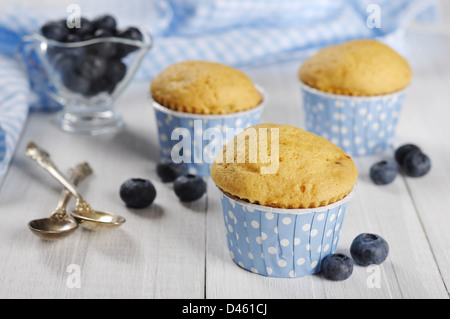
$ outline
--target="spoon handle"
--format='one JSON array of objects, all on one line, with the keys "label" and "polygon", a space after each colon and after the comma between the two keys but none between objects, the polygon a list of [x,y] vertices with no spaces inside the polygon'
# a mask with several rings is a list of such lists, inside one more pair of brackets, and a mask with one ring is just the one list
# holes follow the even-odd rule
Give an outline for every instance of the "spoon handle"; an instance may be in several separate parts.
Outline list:
[{"label": "spoon handle", "polygon": [[82,197],[78,192],[73,184],[67,180],[67,179],[59,170],[53,162],[50,157],[49,153],[45,151],[40,148],[33,142],[29,142],[26,149],[26,156],[27,156],[35,161],[45,170],[60,183],[74,196],[79,200],[83,201]]},{"label": "spoon handle", "polygon": [[[69,179],[72,183],[75,187],[76,186],[81,182],[88,176],[92,174],[92,170],[88,163],[87,162],[83,162],[70,169],[69,174]],[[60,199],[57,206],[57,211],[60,210],[64,210],[68,203],[72,195],[67,189],[63,189]]]},{"label": "spoon handle", "polygon": [[83,162],[72,168],[69,172],[69,177],[72,182],[73,186],[77,186],[79,182],[81,182],[87,177],[93,173],[92,169],[88,163],[87,162]]}]

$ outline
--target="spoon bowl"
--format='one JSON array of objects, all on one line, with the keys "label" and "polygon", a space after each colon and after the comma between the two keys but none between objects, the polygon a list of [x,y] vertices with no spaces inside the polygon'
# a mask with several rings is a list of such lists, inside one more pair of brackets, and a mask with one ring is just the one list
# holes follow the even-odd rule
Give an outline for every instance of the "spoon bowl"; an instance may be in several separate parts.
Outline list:
[{"label": "spoon bowl", "polygon": [[58,220],[51,218],[45,218],[41,219],[33,220],[28,223],[29,229],[37,236],[44,240],[48,241],[52,241],[61,239],[66,237],[73,233],[78,227],[78,223],[74,219],[68,218],[62,220]]},{"label": "spoon bowl", "polygon": [[[44,240],[52,241],[64,238],[73,233],[78,227],[78,223],[71,217],[67,214],[66,207],[72,195],[68,191],[64,189],[61,194],[57,207],[51,215],[50,217],[30,221],[28,225],[29,229],[37,236]],[[88,176],[92,174],[92,170],[88,163],[82,162],[70,170],[69,174],[73,184],[77,185],[78,183],[82,181]]]},{"label": "spoon bowl", "polygon": [[122,217],[117,215],[104,212],[94,211],[96,210],[82,211],[78,211],[76,210],[71,213],[71,215],[77,223],[90,230],[99,231],[97,230],[110,229],[115,228],[121,226],[126,220]]},{"label": "spoon bowl", "polygon": [[26,149],[26,156],[30,157],[60,183],[64,186],[66,190],[74,196],[77,200],[76,208],[72,213],[73,218],[75,218],[78,223],[91,230],[99,230],[107,228],[114,228],[122,225],[125,221],[124,217],[109,213],[104,213],[93,210],[90,206],[82,197],[78,192],[76,188],[58,169],[51,159],[49,153],[41,149],[34,142],[29,142]]}]

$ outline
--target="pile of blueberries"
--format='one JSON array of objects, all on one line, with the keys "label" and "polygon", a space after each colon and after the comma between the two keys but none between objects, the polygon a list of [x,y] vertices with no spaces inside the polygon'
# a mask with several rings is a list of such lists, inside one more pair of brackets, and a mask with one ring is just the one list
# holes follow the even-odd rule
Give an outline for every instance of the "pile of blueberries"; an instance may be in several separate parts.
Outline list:
[{"label": "pile of blueberries", "polygon": [[[187,166],[183,163],[174,163],[173,161],[166,159],[162,159],[157,166],[157,173],[161,180],[165,183],[173,182],[173,189],[178,198],[183,202],[191,202],[200,199],[206,191],[206,184],[202,177],[189,174],[187,174]],[[124,182],[120,188],[120,196],[126,205],[127,207],[139,209],[147,207],[151,205],[156,197],[156,190],[152,182],[148,179],[136,178],[131,178]]]},{"label": "pile of blueberries", "polygon": [[[47,53],[48,59],[53,68],[59,75],[64,86],[71,91],[88,97],[96,95],[101,92],[113,92],[116,86],[126,75],[127,67],[122,58],[139,48],[133,45],[108,41],[103,41],[94,44],[71,47],[49,46]],[[143,35],[137,27],[130,27],[123,29],[117,29],[116,19],[109,15],[103,15],[91,20],[81,17],[79,27],[70,28],[66,20],[51,21],[44,24],[41,28],[41,34],[48,39],[66,43],[72,43],[109,37],[139,41],[143,41]]]},{"label": "pile of blueberries", "polygon": [[409,177],[421,177],[427,174],[431,168],[431,162],[429,157],[417,146],[413,144],[405,144],[396,149],[395,154],[395,160],[385,160],[375,163],[370,170],[370,177],[375,184],[380,185],[385,185],[393,182],[397,175],[399,170]]}]

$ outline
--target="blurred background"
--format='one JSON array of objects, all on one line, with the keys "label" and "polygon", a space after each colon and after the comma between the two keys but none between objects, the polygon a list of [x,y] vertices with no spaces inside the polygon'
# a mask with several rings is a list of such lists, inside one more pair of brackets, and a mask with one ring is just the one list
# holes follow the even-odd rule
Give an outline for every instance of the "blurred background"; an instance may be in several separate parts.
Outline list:
[{"label": "blurred background", "polygon": [[[185,60],[199,60],[214,61],[236,67],[258,66],[288,60],[302,61],[322,47],[360,38],[374,38],[387,44],[408,58],[410,47],[405,39],[406,31],[420,28],[440,33],[450,33],[450,2],[441,0],[237,0],[130,0],[126,1],[112,0],[73,1],[67,0],[0,0],[0,53],[18,60],[17,47],[23,37],[39,30],[42,25],[49,21],[65,19],[76,13],[90,20],[106,13],[116,18],[118,29],[133,26],[141,27],[149,31],[155,43],[142,62],[134,79],[148,81],[170,64]],[[32,109],[55,108],[39,94],[29,103]]]},{"label": "blurred background", "polygon": [[134,25],[146,28],[154,38],[156,44],[142,67],[143,71],[137,76],[147,78],[152,77],[168,65],[181,60],[194,59],[212,60],[238,67],[252,65],[264,64],[289,59],[304,59],[320,47],[359,38],[377,38],[406,56],[408,48],[404,41],[404,34],[410,28],[419,27],[449,32],[450,24],[446,17],[450,16],[450,6],[448,1],[438,0],[299,0],[166,0],[131,0],[127,1],[109,0],[74,1],[60,0],[20,0],[16,1],[0,0],[0,41],[4,42],[6,37],[1,37],[2,30],[21,36],[36,29],[45,22],[69,17],[71,5],[78,5],[82,17],[93,18],[98,15],[107,13],[113,15],[117,20],[119,27]]}]

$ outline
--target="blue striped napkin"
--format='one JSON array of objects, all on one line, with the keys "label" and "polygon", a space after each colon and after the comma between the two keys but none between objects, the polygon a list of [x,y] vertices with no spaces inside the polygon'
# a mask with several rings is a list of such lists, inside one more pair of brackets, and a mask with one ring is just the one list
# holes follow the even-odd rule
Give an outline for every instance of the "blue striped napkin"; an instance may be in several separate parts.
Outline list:
[{"label": "blue striped napkin", "polygon": [[[203,60],[220,62],[236,67],[266,64],[287,59],[304,59],[323,46],[359,38],[377,38],[406,55],[406,47],[403,40],[404,29],[414,20],[421,22],[433,22],[437,16],[437,6],[433,0],[246,0],[99,0],[80,3],[81,14],[89,18],[108,12],[116,17],[120,27],[139,25],[148,29],[154,38],[155,45],[143,62],[135,78],[141,80],[149,80],[169,64],[184,60]],[[54,110],[60,107],[43,93],[42,81],[33,81],[36,76],[25,73],[18,61],[17,47],[22,37],[35,30],[46,21],[66,17],[68,8],[58,5],[41,7],[19,6],[11,2],[0,11],[0,180],[5,172],[26,119],[29,110]],[[375,4],[380,10],[381,28],[370,28],[367,23]]]}]

